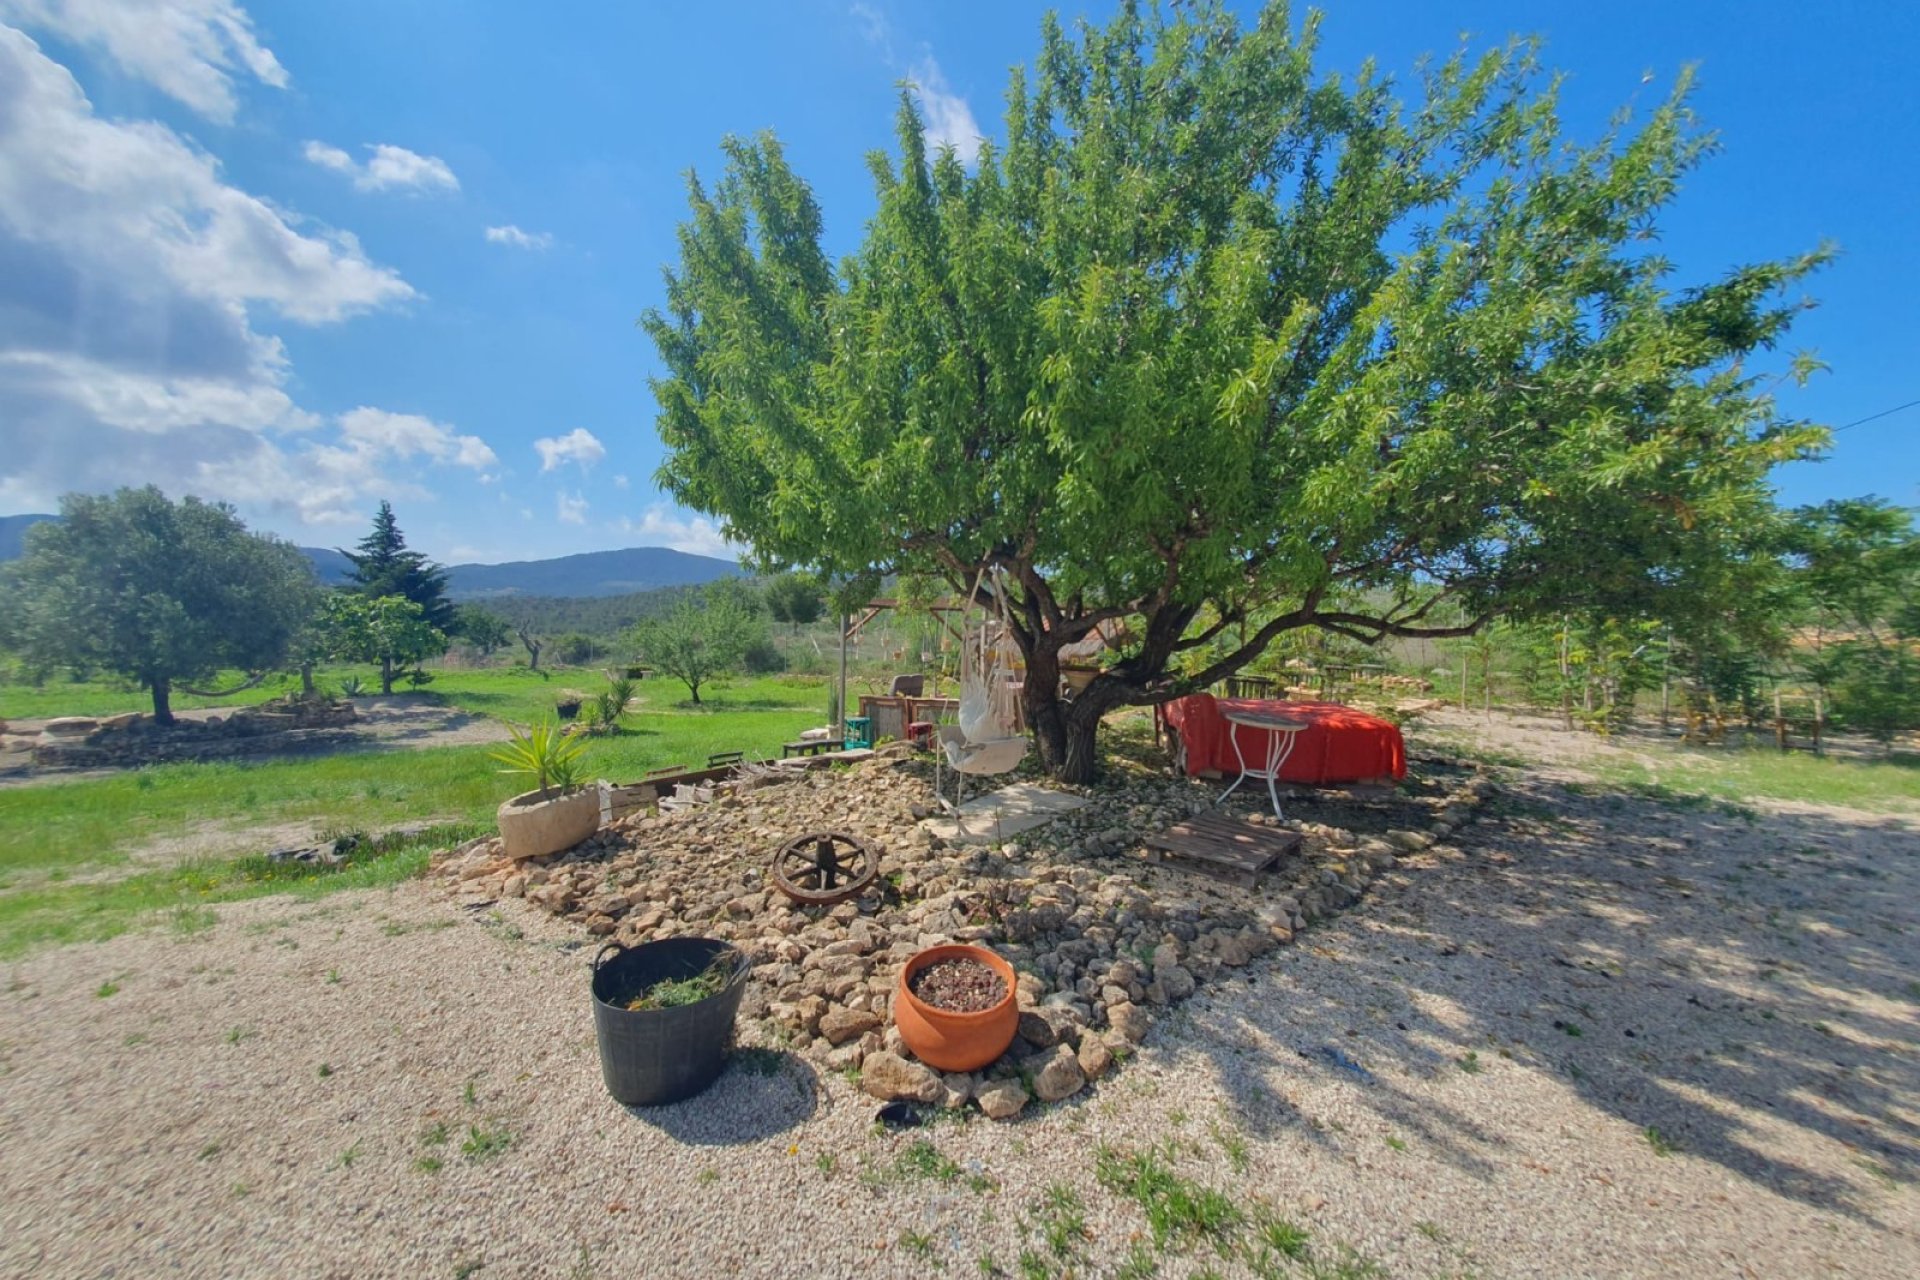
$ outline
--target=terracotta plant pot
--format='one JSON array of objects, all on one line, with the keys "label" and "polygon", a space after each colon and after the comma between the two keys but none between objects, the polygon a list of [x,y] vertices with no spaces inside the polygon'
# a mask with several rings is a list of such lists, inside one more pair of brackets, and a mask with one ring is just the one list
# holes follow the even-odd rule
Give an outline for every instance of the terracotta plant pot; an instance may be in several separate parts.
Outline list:
[{"label": "terracotta plant pot", "polygon": [[[989,950],[972,945],[948,944],[921,951],[909,959],[900,970],[893,1008],[894,1020],[909,1050],[924,1064],[944,1072],[972,1072],[998,1059],[1011,1043],[1018,1026],[1015,972],[1005,960]],[[988,1010],[963,1013],[940,1009],[917,998],[910,989],[911,977],[931,963],[947,958],[964,958],[981,962],[999,974],[1006,986],[1005,998]]]},{"label": "terracotta plant pot", "polygon": [[517,859],[556,853],[579,844],[597,831],[600,820],[600,797],[598,787],[589,787],[546,798],[537,790],[513,797],[500,805],[496,816],[505,852],[509,857]]}]

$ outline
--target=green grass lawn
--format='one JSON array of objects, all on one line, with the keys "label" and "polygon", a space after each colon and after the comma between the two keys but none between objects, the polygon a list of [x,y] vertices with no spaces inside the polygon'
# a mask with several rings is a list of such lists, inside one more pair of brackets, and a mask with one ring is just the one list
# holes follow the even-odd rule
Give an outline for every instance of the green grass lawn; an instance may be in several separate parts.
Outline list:
[{"label": "green grass lawn", "polygon": [[[431,821],[468,835],[490,831],[497,805],[529,784],[503,771],[486,745],[366,751],[295,759],[161,765],[107,776],[0,790],[0,956],[40,943],[110,936],[147,915],[301,886],[313,891],[358,885],[368,876],[405,874],[401,853],[382,854],[379,867],[349,875],[267,865],[258,855],[288,840]],[[779,756],[780,744],[823,720],[827,684],[821,677],[759,677],[717,682],[694,707],[677,681],[644,681],[619,733],[589,738],[583,763],[590,775],[622,782],[673,764],[701,767],[711,753],[740,750],[750,758]],[[548,714],[562,690],[596,691],[602,678],[595,671],[564,671],[547,678],[519,669],[442,671],[426,692],[437,702],[504,720],[525,722]],[[189,851],[195,833],[248,831],[260,827],[259,847],[237,857],[195,859]],[[185,863],[146,870],[128,866],[140,848],[170,838],[189,847]],[[116,708],[111,687],[74,685],[92,699],[79,702],[99,714]],[[69,701],[45,707],[50,714],[76,710]],[[266,828],[304,826],[292,835]],[[423,866],[426,849],[407,854]]]},{"label": "green grass lawn", "polygon": [[1663,757],[1653,769],[1634,761],[1603,761],[1587,766],[1609,782],[1639,792],[1657,791],[1706,797],[1734,803],[1760,798],[1844,806],[1865,810],[1895,812],[1920,809],[1920,758],[1907,755],[1876,761],[1754,748],[1710,751],[1675,747],[1658,753]]}]

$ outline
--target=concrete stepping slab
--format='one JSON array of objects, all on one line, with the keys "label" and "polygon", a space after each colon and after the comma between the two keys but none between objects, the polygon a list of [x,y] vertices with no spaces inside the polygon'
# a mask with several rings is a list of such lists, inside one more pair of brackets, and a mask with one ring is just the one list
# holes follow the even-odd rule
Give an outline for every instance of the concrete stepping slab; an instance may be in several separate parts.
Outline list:
[{"label": "concrete stepping slab", "polygon": [[942,815],[922,820],[920,827],[935,836],[954,844],[997,843],[1049,823],[1062,815],[1086,806],[1090,802],[1086,798],[1048,789],[1031,783],[1015,783],[966,801],[960,808],[958,816]]}]

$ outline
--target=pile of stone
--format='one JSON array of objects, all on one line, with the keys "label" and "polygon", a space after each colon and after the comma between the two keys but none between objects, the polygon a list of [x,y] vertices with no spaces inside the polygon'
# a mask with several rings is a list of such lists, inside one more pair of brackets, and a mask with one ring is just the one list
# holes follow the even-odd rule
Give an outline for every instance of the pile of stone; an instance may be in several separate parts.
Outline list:
[{"label": "pile of stone", "polygon": [[289,697],[202,718],[177,718],[172,725],[161,725],[146,713],[127,713],[105,717],[63,717],[47,720],[28,748],[35,766],[43,768],[82,768],[123,767],[183,759],[208,759],[247,754],[261,749],[260,739],[275,735],[277,746],[285,742],[279,735],[339,729],[353,723],[357,716],[351,701]]},{"label": "pile of stone", "polygon": [[[1492,785],[1463,767],[1386,805],[1315,806],[1349,825],[1289,821],[1306,836],[1301,853],[1255,891],[1143,861],[1140,839],[1211,806],[1213,788],[1183,780],[1141,776],[1090,792],[1090,805],[1000,848],[945,846],[920,826],[935,803],[928,770],[907,760],[875,759],[846,772],[810,773],[791,781],[743,777],[697,809],[626,819],[566,854],[517,862],[504,859],[497,840],[475,841],[436,860],[453,893],[471,905],[515,897],[625,945],[677,935],[719,936],[743,947],[756,961],[740,1017],[766,1043],[793,1047],[829,1070],[858,1072],[863,1089],[877,1097],[959,1107],[971,1102],[996,1119],[1075,1094],[1148,1036],[1155,1014],[1292,939],[1314,919],[1351,905],[1395,858],[1445,839],[1467,822]],[[1002,1059],[973,1075],[942,1075],[912,1059],[888,1017],[901,964],[922,948],[955,941],[988,945],[1018,970],[1019,1033]],[[867,896],[828,908],[798,908],[769,883],[768,860],[779,843],[808,830],[847,830],[882,851],[881,877]]]}]

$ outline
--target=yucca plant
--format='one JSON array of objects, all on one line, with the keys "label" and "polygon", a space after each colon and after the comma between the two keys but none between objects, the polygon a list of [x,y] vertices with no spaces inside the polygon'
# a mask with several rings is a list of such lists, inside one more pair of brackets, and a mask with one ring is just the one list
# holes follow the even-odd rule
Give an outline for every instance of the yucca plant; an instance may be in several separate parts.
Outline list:
[{"label": "yucca plant", "polygon": [[524,730],[509,725],[510,743],[489,755],[507,766],[499,772],[533,777],[543,798],[549,798],[554,791],[564,794],[581,786],[581,761],[585,743],[562,732],[556,721],[544,719]]}]

